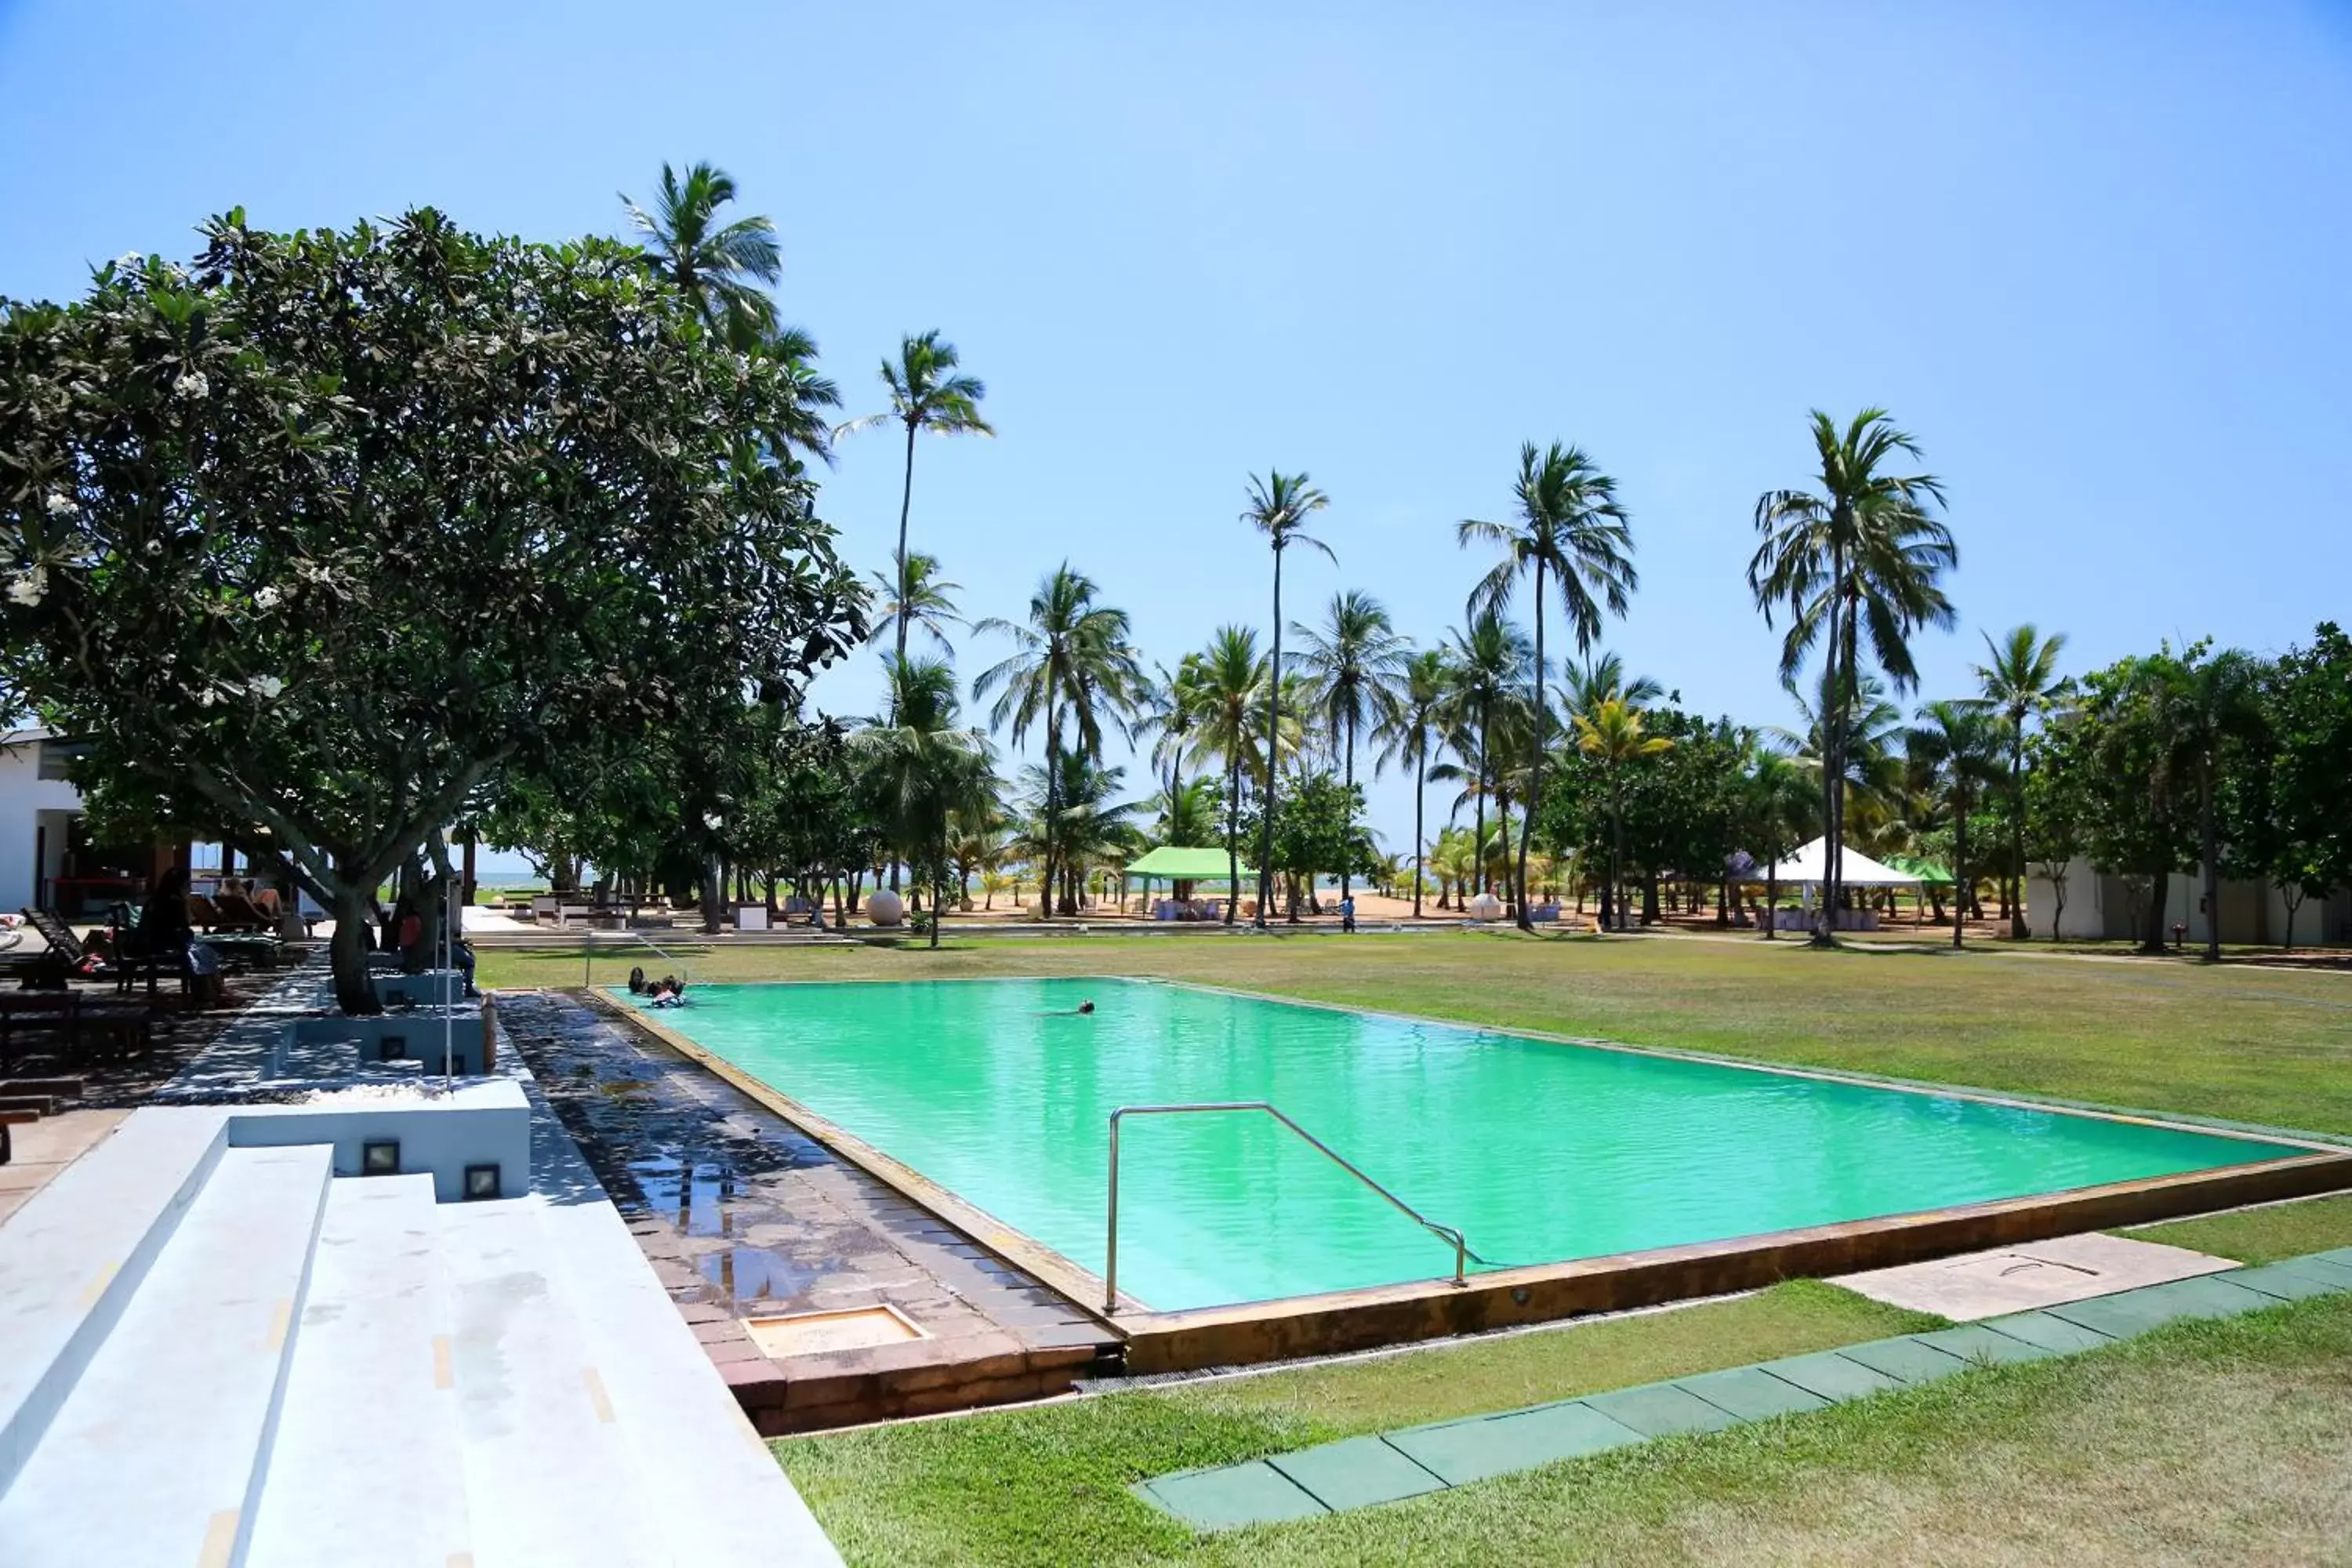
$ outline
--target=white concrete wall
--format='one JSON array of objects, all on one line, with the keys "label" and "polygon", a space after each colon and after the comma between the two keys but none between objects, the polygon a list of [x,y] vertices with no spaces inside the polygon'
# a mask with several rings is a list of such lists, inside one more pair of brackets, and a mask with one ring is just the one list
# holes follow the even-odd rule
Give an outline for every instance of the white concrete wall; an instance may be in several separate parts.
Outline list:
[{"label": "white concrete wall", "polygon": [[[2063,931],[2068,940],[2126,940],[2139,937],[2124,878],[2099,874],[2080,859],[2069,864]],[[2286,905],[2275,888],[2267,883],[2224,879],[2220,882],[2220,933],[2221,942],[2235,944],[2276,945],[2286,936]],[[2173,925],[2185,925],[2185,945],[2202,945],[2209,929],[2201,872],[2194,867],[2168,877],[2163,922],[2168,942]],[[2352,916],[2352,889],[2338,889],[2325,900],[2310,899],[2297,912],[2294,934],[2295,946],[2343,944]],[[2055,900],[2048,867],[2036,865],[2027,888],[2028,929],[2038,939],[2049,939]]]},{"label": "white concrete wall", "polygon": [[[78,790],[65,780],[44,780],[37,776],[41,739],[12,737],[0,744],[0,910],[13,911],[34,904],[37,872],[35,857],[40,812],[79,814],[83,806]],[[52,818],[49,870],[53,875],[62,858],[61,818]]]}]

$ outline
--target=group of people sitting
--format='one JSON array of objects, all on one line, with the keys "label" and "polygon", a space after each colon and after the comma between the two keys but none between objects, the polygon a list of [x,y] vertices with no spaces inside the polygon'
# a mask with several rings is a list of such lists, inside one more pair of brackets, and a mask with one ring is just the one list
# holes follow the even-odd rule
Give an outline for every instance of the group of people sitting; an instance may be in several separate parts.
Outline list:
[{"label": "group of people sitting", "polygon": [[628,988],[632,994],[647,997],[652,1006],[665,1008],[686,1005],[684,995],[685,983],[675,976],[666,974],[657,981],[649,981],[641,966],[633,968],[628,978]]}]

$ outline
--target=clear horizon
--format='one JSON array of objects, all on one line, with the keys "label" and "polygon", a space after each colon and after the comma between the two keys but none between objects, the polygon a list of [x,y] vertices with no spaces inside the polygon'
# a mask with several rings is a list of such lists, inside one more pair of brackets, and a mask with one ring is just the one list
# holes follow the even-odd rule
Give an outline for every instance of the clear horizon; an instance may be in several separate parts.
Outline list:
[{"label": "clear horizon", "polygon": [[[1771,725],[1791,713],[1743,578],[1757,494],[1807,478],[1806,410],[1888,406],[1950,489],[1960,629],[1922,637],[1923,697],[1965,690],[1982,639],[2022,620],[2068,634],[2070,671],[2198,637],[2273,653],[2352,613],[2343,505],[2307,477],[2340,450],[2352,386],[2352,8],[2340,5],[1837,7],[1647,12],[1192,7],[1177,16],[901,9],[886,18],[720,6],[673,47],[620,5],[194,8],[0,0],[0,195],[19,216],[0,294],[70,299],[94,263],[131,249],[185,256],[205,216],[242,204],[255,223],[289,229],[435,204],[467,226],[546,238],[622,230],[618,192],[646,195],[665,162],[719,163],[782,233],[782,315],[815,331],[850,415],[882,406],[875,367],[902,332],[939,326],[985,381],[999,440],[927,441],[918,455],[911,537],[962,584],[968,615],[1018,616],[1036,579],[1066,557],[1131,613],[1146,661],[1171,665],[1227,621],[1266,627],[1267,556],[1237,516],[1249,474],[1304,468],[1333,499],[1318,530],[1340,560],[1298,557],[1286,574],[1286,618],[1311,622],[1339,588],[1371,591],[1417,642],[1440,638],[1486,561],[1454,544],[1457,519],[1504,516],[1519,442],[1574,441],[1617,478],[1632,514],[1643,588],[1603,641],[1697,711]],[[880,433],[845,441],[819,507],[861,572],[886,564],[898,519],[899,447]],[[1373,825],[1397,851],[1411,838],[1411,792],[1392,773],[1370,786]],[[826,710],[870,712],[879,684],[870,656],[818,683]],[[966,682],[998,645],[958,638]]]}]

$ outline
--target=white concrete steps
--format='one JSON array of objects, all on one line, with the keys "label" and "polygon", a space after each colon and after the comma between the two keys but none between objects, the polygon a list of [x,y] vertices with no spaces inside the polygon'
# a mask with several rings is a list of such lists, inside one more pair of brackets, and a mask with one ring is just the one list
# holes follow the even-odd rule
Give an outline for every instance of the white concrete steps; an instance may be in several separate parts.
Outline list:
[{"label": "white concrete steps", "polygon": [[336,1182],[330,1190],[248,1557],[251,1568],[304,1568],[329,1563],[346,1568],[446,1568],[467,1550],[467,1517],[458,1449],[457,1395],[451,1384],[433,1176],[422,1174]]},{"label": "white concrete steps", "polygon": [[225,1151],[65,1400],[0,1503],[0,1563],[35,1564],[90,1563],[229,1564],[240,1561],[251,1528],[331,1168],[331,1149],[312,1145]]},{"label": "white concrete steps", "polygon": [[218,1122],[205,1119],[131,1117],[57,1177],[0,1226],[0,1495],[5,1493],[195,1198],[226,1143]]},{"label": "white concrete steps", "polygon": [[694,1506],[667,1510],[663,1540],[679,1563],[760,1563],[773,1568],[839,1568],[840,1557],[685,1324],[614,1208],[600,1201],[545,1204],[540,1220],[552,1239],[569,1301],[600,1371],[620,1429],[630,1443],[647,1496],[696,1496]]},{"label": "white concrete steps", "polygon": [[665,1536],[676,1516],[698,1507],[699,1487],[683,1495],[637,1468],[598,1367],[564,1300],[565,1278],[551,1261],[534,1198],[439,1205],[438,1248],[447,1299],[459,1430],[458,1463],[453,1466],[422,1454],[415,1460],[462,1479],[468,1505],[474,1568],[567,1563],[622,1566],[673,1562]]}]

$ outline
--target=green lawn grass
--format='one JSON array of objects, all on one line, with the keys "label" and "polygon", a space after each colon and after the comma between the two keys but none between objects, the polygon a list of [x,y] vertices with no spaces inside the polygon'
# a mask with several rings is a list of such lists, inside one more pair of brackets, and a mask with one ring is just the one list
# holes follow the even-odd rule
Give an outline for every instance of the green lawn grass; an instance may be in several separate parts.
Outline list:
[{"label": "green lawn grass", "polygon": [[776,1443],[778,1455],[828,1531],[855,1562],[1025,1563],[1139,1560],[1183,1547],[1191,1533],[1126,1490],[1132,1480],[1173,1470],[1244,1460],[1353,1435],[1542,1402],[1934,1327],[1943,1321],[1883,1305],[1831,1286],[1799,1280],[1749,1297],[1538,1332],[940,1422],[908,1424]]},{"label": "green lawn grass", "polygon": [[[1871,948],[1817,952],[1796,942],[1726,942],[1690,937],[1538,939],[1467,932],[1339,937],[1092,937],[1074,940],[957,939],[942,949],[667,945],[698,981],[860,979],[1105,973],[1154,975],[1489,1024],[2352,1135],[2352,974],[2093,961],[1992,952]],[[577,985],[583,973],[581,951],[481,948],[481,981],[488,985]],[[651,953],[610,950],[593,961],[598,984],[618,984],[633,963],[665,966]]]},{"label": "green lawn grass", "polygon": [[2123,1231],[2123,1235],[2255,1264],[2352,1246],[2352,1195],[2339,1195],[2176,1221]]},{"label": "green lawn grass", "polygon": [[1670,1439],[1380,1508],[1213,1536],[1196,1535],[1128,1495],[1124,1479],[1318,1442],[1360,1427],[1285,1404],[1252,1404],[1223,1389],[1110,1395],[1034,1409],[776,1443],[781,1460],[852,1564],[1376,1564],[2007,1562],[2242,1563],[2337,1561],[2352,1522],[2352,1300],[2337,1296],[2218,1323],[2186,1323],[2088,1355],[1969,1372],[1935,1384],[1711,1436]]}]

